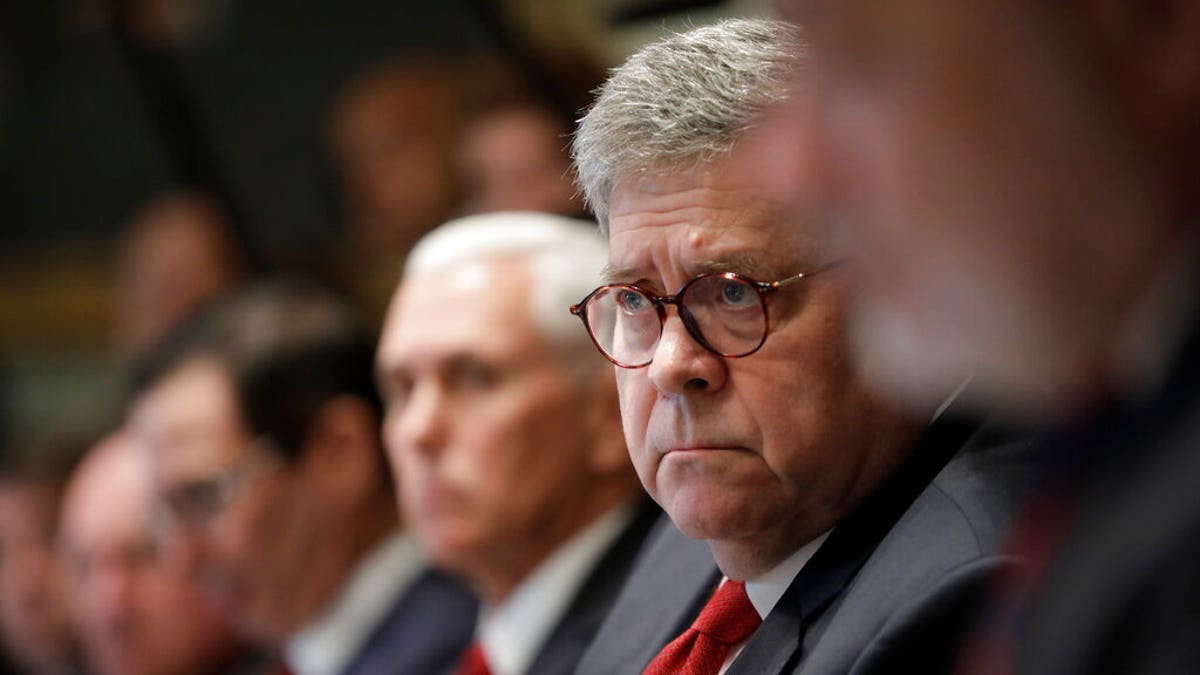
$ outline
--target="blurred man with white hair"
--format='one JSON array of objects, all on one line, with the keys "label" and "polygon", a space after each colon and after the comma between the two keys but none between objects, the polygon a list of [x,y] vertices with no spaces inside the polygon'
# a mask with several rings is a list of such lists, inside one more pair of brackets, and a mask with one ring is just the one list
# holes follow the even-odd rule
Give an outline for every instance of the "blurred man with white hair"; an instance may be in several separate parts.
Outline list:
[{"label": "blurred man with white hair", "polygon": [[483,600],[473,646],[463,655],[458,672],[502,675],[570,673],[599,626],[658,512],[643,496],[627,458],[611,370],[564,309],[595,280],[606,261],[606,248],[590,223],[536,213],[500,213],[453,220],[424,238],[410,256],[387,317],[378,352],[378,371],[386,402],[385,437],[406,512],[433,562],[467,581]]}]

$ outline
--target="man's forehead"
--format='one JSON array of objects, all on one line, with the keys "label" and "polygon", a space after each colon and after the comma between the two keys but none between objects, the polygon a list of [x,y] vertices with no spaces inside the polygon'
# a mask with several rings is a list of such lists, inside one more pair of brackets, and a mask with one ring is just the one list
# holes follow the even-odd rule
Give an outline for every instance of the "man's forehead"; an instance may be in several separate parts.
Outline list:
[{"label": "man's forehead", "polygon": [[535,331],[534,319],[530,310],[528,273],[522,267],[504,262],[491,261],[452,266],[443,272],[425,273],[404,282],[400,288],[396,310],[389,319],[381,344],[379,362],[384,371],[401,361],[425,361],[435,358],[447,358],[456,353],[482,352]]},{"label": "man's forehead", "polygon": [[169,376],[136,403],[132,417],[132,429],[143,450],[149,452],[154,472],[189,473],[223,461],[237,450],[231,444],[243,432],[232,383],[223,369],[212,362],[198,362],[183,367]]},{"label": "man's forehead", "polygon": [[[787,276],[787,272],[777,271],[778,265],[771,264],[766,261],[762,252],[743,250],[734,250],[723,254],[686,261],[681,266],[685,275],[689,277],[712,272],[734,272],[760,280],[773,280],[775,276]],[[601,272],[604,283],[616,283],[634,281],[649,277],[661,275],[662,270],[653,269],[653,264],[634,264],[626,265],[609,263]]]},{"label": "man's forehead", "polygon": [[773,4],[781,17],[793,22],[803,25],[809,24],[816,20],[822,13],[828,9],[829,0],[774,0]]},{"label": "man's forehead", "polygon": [[695,221],[681,220],[677,227],[661,228],[636,228],[615,232],[611,240],[609,263],[601,272],[605,283],[651,280],[680,276],[687,278],[710,272],[734,272],[763,281],[771,281],[814,268],[820,263],[815,253],[814,239],[795,224],[789,214],[756,209],[748,209],[742,212],[727,212],[715,218],[703,218]]}]

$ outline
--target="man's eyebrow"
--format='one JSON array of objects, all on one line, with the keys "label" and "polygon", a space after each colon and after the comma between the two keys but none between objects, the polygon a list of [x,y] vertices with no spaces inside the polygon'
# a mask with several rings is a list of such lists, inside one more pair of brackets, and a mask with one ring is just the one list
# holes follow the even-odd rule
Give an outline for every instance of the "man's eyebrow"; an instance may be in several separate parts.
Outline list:
[{"label": "man's eyebrow", "polygon": [[[733,272],[759,280],[771,281],[782,275],[779,271],[763,263],[760,257],[746,252],[733,252],[721,256],[702,260],[687,265],[685,271],[689,277],[712,272]],[[632,283],[645,277],[644,271],[640,268],[606,265],[601,272],[602,284],[620,283]]]},{"label": "man's eyebrow", "polygon": [[638,279],[638,271],[634,268],[609,265],[605,265],[601,272],[600,276],[602,284],[625,283],[629,283]]},{"label": "man's eyebrow", "polygon": [[779,273],[762,262],[760,258],[745,252],[735,252],[715,258],[698,261],[687,268],[691,276],[714,272],[733,272],[759,280],[771,280]]}]

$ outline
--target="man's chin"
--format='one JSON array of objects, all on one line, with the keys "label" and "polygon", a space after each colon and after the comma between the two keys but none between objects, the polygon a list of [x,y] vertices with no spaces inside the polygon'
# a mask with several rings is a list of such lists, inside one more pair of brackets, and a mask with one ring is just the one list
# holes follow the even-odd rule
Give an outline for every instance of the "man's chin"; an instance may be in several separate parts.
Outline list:
[{"label": "man's chin", "polygon": [[663,505],[674,524],[684,535],[696,540],[725,540],[739,537],[747,528],[747,517],[748,507],[740,506],[738,496],[727,489],[719,490],[690,487],[678,490]]}]

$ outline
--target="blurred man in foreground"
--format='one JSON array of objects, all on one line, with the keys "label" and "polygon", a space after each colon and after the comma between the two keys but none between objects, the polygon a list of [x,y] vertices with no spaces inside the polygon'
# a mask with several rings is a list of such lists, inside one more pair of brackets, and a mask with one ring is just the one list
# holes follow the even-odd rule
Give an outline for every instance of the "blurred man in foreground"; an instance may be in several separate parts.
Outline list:
[{"label": "blurred man in foreground", "polygon": [[426,569],[416,542],[401,531],[380,438],[381,405],[373,381],[373,340],[352,310],[329,292],[300,281],[275,281],[251,288],[195,320],[144,367],[132,416],[134,425],[153,453],[156,494],[169,518],[165,534],[205,589],[253,641],[280,654],[295,675],[373,674],[383,672],[435,672],[449,665],[469,639],[476,604],[456,584]]},{"label": "blurred man in foreground", "polygon": [[1085,673],[1200,671],[1200,643],[1196,639],[1200,609],[1200,429],[1200,279],[1197,275],[1200,193],[1200,4],[1193,0],[1076,2],[921,0],[906,3],[787,1],[782,4],[805,26],[819,54],[815,95],[806,107],[782,116],[763,146],[794,154],[781,160],[801,173],[779,182],[793,195],[815,185],[836,222],[830,231],[854,260],[850,274],[859,288],[853,317],[864,351],[882,363],[876,382],[906,397],[915,395],[909,384],[974,369],[980,399],[1059,429],[1044,445],[1044,483],[1017,532],[1015,548],[1037,559],[1034,576],[1007,589],[1002,601],[1017,606],[1007,634],[968,658],[966,672]]},{"label": "blurred man in foreground", "polygon": [[148,455],[126,432],[116,432],[94,448],[75,471],[64,498],[60,543],[72,581],[74,614],[89,671],[98,675],[200,675],[230,672],[242,651],[229,626],[203,601],[191,580],[165,560],[155,543],[151,527],[151,480]]},{"label": "blurred man in foreground", "polygon": [[711,555],[697,560],[694,546],[668,530],[644,558],[579,672],[610,673],[645,667],[645,673],[927,673],[947,670],[956,652],[956,638],[990,572],[1011,562],[997,551],[1025,465],[1022,446],[1001,446],[987,429],[944,408],[953,403],[954,387],[943,389],[940,401],[910,416],[881,402],[864,386],[861,366],[849,361],[843,324],[846,293],[842,268],[815,239],[811,223],[768,194],[729,158],[764,110],[788,97],[792,72],[803,64],[803,46],[788,24],[769,21],[729,21],[665,39],[642,49],[614,71],[577,131],[574,148],[581,187],[610,236],[607,281],[575,306],[600,350],[615,364],[626,438],[641,481],[683,534],[706,542]]},{"label": "blurred man in foreground", "polygon": [[435,563],[467,580],[483,600],[474,647],[465,654],[457,672],[502,675],[571,673],[606,613],[658,512],[644,497],[628,464],[611,372],[563,309],[573,295],[592,284],[605,260],[605,247],[588,223],[537,213],[503,213],[465,218],[442,226],[422,240],[409,258],[386,321],[379,350],[379,373],[387,404],[385,437],[407,513]]}]

